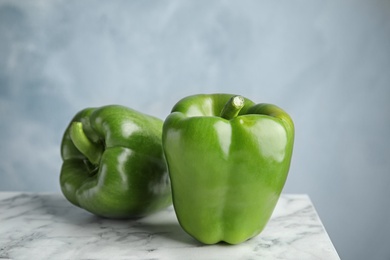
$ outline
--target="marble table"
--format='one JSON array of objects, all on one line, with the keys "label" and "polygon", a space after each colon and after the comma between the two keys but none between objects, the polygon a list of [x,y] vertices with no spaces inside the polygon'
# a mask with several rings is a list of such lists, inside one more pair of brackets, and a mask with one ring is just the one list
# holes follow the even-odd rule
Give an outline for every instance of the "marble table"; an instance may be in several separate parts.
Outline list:
[{"label": "marble table", "polygon": [[240,259],[244,260],[248,259],[340,259],[325,230],[308,195],[283,194],[280,199],[271,219],[262,233],[256,237],[238,245],[219,244],[215,245],[203,245],[196,241],[182,230],[178,223],[172,207],[150,216],[136,220],[112,220],[100,218],[70,204],[61,194],[42,193],[0,192],[0,259]]}]

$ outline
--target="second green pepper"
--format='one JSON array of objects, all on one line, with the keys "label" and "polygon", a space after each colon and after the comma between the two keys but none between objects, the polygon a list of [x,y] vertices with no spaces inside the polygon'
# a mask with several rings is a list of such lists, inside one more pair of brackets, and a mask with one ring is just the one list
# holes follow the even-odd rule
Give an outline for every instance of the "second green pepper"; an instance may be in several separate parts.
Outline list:
[{"label": "second green pepper", "polygon": [[122,106],[113,105],[97,108],[88,108],[81,111],[73,118],[63,137],[61,148],[63,163],[60,176],[61,189],[66,198],[72,203],[97,215],[112,218],[118,218],[141,217],[159,210],[171,204],[171,190],[167,168],[162,148],[161,137],[163,122],[159,119]]}]

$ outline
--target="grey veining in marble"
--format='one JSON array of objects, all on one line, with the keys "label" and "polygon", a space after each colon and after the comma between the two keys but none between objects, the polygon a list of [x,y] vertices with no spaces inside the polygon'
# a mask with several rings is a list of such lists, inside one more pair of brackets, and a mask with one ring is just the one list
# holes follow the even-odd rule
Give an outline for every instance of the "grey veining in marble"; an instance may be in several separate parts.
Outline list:
[{"label": "grey veining in marble", "polygon": [[2,193],[0,195],[0,259],[7,259],[243,259],[339,259],[337,254],[308,196],[304,195],[282,195],[271,219],[264,231],[258,236],[239,245],[232,246],[224,244],[210,245],[202,245],[184,232],[179,225],[176,218],[172,207],[153,215],[138,220],[113,220],[100,218],[93,215],[68,203],[61,194],[41,193]]}]

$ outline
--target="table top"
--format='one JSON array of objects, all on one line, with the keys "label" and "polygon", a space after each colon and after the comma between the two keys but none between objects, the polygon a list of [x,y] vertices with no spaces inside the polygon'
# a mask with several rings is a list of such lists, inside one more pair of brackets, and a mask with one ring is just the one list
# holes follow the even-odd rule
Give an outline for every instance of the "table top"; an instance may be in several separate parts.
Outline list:
[{"label": "table top", "polygon": [[99,218],[69,203],[61,194],[41,193],[0,192],[0,259],[7,259],[243,259],[340,259],[309,197],[304,194],[282,194],[270,220],[263,232],[259,235],[239,245],[218,244],[214,245],[204,245],[196,241],[180,228],[172,206],[158,213],[136,220],[114,220]]}]

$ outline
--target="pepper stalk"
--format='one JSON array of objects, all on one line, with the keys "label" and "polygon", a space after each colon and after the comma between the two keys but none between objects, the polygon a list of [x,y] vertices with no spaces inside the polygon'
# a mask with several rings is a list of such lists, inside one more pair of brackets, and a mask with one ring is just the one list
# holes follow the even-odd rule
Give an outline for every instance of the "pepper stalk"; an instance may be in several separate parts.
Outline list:
[{"label": "pepper stalk", "polygon": [[88,137],[86,135],[83,129],[83,126],[81,122],[72,122],[71,126],[70,127],[70,137],[73,143],[80,152],[94,165],[98,165],[100,161],[102,153],[103,153],[103,146],[90,141]]},{"label": "pepper stalk", "polygon": [[229,120],[237,116],[242,108],[244,107],[245,103],[244,97],[237,95],[232,97],[231,97],[225,105],[222,110],[220,116],[225,119]]}]

